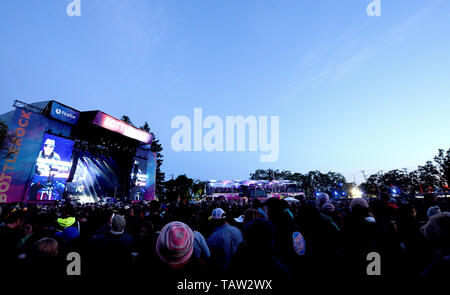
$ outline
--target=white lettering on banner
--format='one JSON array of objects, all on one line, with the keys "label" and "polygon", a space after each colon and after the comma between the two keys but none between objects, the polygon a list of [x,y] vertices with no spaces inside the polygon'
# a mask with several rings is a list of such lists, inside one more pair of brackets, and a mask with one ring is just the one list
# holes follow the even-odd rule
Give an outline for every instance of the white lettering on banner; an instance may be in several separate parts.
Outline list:
[{"label": "white lettering on banner", "polygon": [[133,138],[142,142],[148,143],[151,139],[151,135],[144,131],[142,131],[121,121],[110,116],[105,114],[101,115],[105,117],[104,118],[103,122],[99,122],[98,124],[103,127],[108,129],[122,134],[131,138]]},{"label": "white lettering on banner", "polygon": [[66,112],[65,111],[60,109],[56,109],[55,112],[57,115],[61,115],[61,114],[72,119],[76,119],[77,117],[76,115]]}]

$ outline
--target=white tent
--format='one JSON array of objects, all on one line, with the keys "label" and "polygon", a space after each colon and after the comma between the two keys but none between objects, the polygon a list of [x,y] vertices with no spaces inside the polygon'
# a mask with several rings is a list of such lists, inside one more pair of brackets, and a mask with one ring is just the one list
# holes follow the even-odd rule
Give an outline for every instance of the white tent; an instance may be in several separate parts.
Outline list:
[{"label": "white tent", "polygon": [[300,201],[292,197],[287,197],[283,199],[286,201],[291,202],[298,202]]}]

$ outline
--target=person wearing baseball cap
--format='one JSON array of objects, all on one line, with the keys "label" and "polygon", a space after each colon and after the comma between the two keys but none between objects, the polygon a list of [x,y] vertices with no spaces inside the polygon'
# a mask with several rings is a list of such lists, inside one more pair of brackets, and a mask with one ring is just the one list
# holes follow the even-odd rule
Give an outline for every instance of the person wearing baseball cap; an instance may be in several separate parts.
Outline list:
[{"label": "person wearing baseball cap", "polygon": [[54,151],[56,144],[55,145],[55,140],[51,139],[48,138],[44,143],[43,149],[39,154],[39,158],[50,159],[57,160],[55,161],[60,161],[60,156]]},{"label": "person wearing baseball cap", "polygon": [[232,257],[235,253],[239,245],[243,240],[242,232],[237,227],[229,225],[226,218],[226,214],[224,210],[220,208],[217,208],[212,211],[212,214],[209,219],[213,221],[215,227],[212,234],[207,238],[207,244],[211,253],[210,259],[211,267],[219,272],[225,271],[226,268],[230,262]]},{"label": "person wearing baseball cap", "polygon": [[221,220],[226,218],[226,215],[224,210],[220,208],[217,208],[212,211],[212,215],[207,219],[212,220]]},{"label": "person wearing baseball cap", "polygon": [[125,271],[131,267],[131,254],[135,246],[134,237],[126,231],[126,220],[124,216],[117,214],[113,214],[111,220],[111,226],[109,231],[98,231],[90,240],[89,255],[92,255],[97,263],[92,264],[92,272],[106,277],[113,276],[117,268],[123,269]]}]

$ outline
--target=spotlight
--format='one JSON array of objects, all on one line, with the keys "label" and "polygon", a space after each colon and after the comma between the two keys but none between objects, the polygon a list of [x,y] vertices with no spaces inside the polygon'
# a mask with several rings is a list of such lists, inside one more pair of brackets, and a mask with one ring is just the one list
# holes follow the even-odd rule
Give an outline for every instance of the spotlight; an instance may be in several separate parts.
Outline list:
[{"label": "spotlight", "polygon": [[355,189],[354,187],[351,191],[351,196],[354,198],[362,198],[362,194],[361,190],[355,187]]}]

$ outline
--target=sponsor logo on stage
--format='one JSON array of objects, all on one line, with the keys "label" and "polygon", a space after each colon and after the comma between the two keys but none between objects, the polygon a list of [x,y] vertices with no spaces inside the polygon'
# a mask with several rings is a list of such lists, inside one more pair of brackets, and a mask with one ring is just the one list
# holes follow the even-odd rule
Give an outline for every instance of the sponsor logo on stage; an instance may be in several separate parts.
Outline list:
[{"label": "sponsor logo on stage", "polygon": [[66,112],[61,110],[62,109],[56,109],[56,114],[60,115],[61,114],[66,117],[67,117],[71,119],[76,119],[77,117],[77,116],[71,113]]},{"label": "sponsor logo on stage", "polygon": [[[260,155],[260,162],[273,162],[277,161],[279,154],[279,116],[270,116],[270,139],[269,136],[269,120],[268,116],[248,116],[244,118],[243,116],[226,116],[225,122],[219,116],[208,116],[203,119],[203,112],[202,108],[194,108],[194,122],[192,123],[189,117],[185,116],[177,116],[172,119],[171,124],[171,128],[179,129],[172,135],[171,142],[172,149],[177,152],[182,151],[205,151],[209,152],[216,151],[221,152],[225,151],[229,152],[238,151],[249,151],[253,152],[259,150],[264,153]],[[203,129],[207,129],[207,133],[203,134]],[[225,139],[224,136],[224,127],[225,129]]]},{"label": "sponsor logo on stage", "polygon": [[80,113],[77,111],[70,108],[64,106],[56,102],[53,102],[52,105],[51,109],[50,114],[51,117],[65,122],[71,124],[76,124],[78,120]]}]

